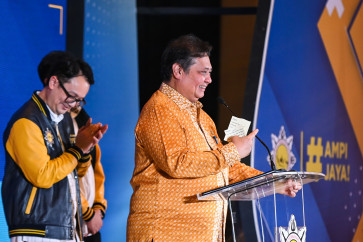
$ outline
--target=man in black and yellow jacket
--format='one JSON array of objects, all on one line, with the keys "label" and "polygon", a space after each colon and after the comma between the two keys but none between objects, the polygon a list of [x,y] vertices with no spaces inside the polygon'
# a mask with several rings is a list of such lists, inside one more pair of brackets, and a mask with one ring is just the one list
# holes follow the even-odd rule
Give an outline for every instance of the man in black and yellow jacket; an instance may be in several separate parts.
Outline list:
[{"label": "man in black and yellow jacket", "polygon": [[50,239],[69,241],[82,241],[81,205],[78,181],[78,176],[84,175],[91,162],[89,152],[99,141],[107,129],[107,125],[92,124],[90,119],[75,136],[69,110],[74,107],[84,105],[90,85],[94,83],[92,70],[87,63],[65,52],[62,58],[55,60],[47,58],[53,54],[52,52],[44,57],[38,68],[46,79],[46,86],[40,91],[34,92],[30,100],[23,105],[12,117],[4,133],[3,139],[5,147],[6,163],[2,187],[2,198],[11,241],[26,241],[30,238],[34,241],[44,241]]}]

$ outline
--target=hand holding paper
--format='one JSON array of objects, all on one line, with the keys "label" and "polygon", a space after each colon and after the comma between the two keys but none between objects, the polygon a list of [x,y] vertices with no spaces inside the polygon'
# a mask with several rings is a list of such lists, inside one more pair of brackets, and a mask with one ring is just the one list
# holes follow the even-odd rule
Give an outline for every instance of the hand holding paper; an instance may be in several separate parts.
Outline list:
[{"label": "hand holding paper", "polygon": [[225,130],[225,134],[224,141],[228,141],[228,137],[229,138],[233,136],[237,136],[242,137],[246,136],[250,126],[251,122],[247,120],[233,116],[232,117],[227,130]]},{"label": "hand holding paper", "polygon": [[248,135],[243,137],[233,136],[229,138],[230,142],[234,143],[240,156],[240,158],[243,158],[249,155],[251,151],[253,143],[253,139],[254,139],[259,130],[257,129],[256,129],[253,131]]}]

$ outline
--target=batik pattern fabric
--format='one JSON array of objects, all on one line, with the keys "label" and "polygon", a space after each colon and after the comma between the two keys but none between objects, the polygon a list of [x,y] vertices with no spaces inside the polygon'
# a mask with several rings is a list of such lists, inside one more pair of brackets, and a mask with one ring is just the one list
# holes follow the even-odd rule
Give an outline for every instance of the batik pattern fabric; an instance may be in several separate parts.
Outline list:
[{"label": "batik pattern fabric", "polygon": [[260,174],[261,172],[241,163],[236,146],[232,143],[223,145],[217,134],[214,122],[203,110],[200,102],[192,103],[164,82],[144,106],[135,129],[135,168],[131,182],[134,192],[131,199],[127,228],[127,241],[224,241],[224,231],[227,208],[227,202],[223,200],[197,201],[196,194],[227,185],[231,177],[234,182]]}]

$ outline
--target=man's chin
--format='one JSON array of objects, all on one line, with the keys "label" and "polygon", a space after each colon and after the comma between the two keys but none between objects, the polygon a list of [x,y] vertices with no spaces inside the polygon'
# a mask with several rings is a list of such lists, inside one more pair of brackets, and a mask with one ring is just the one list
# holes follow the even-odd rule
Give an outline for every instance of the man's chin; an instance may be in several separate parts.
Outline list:
[{"label": "man's chin", "polygon": [[57,110],[61,113],[59,114],[63,114],[70,111],[71,109],[71,107],[68,107],[65,105],[63,103],[60,110]]},{"label": "man's chin", "polygon": [[62,108],[57,110],[57,115],[60,115],[65,114],[65,113],[70,111],[70,109],[68,108]]},{"label": "man's chin", "polygon": [[205,92],[201,93],[197,96],[197,99],[203,98],[204,97],[204,93]]},{"label": "man's chin", "polygon": [[62,115],[66,113],[68,111],[62,111],[64,110],[60,111],[56,114],[58,115]]}]

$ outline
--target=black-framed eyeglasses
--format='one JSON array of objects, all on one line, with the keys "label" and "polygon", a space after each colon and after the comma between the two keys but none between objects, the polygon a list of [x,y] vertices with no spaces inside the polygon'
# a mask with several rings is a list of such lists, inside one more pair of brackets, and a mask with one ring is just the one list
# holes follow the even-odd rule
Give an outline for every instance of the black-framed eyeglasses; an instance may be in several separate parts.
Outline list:
[{"label": "black-framed eyeglasses", "polygon": [[64,86],[61,81],[58,80],[60,86],[66,95],[68,97],[65,100],[66,103],[68,104],[72,104],[76,103],[76,106],[82,107],[86,104],[86,100],[83,98],[84,99],[79,99],[74,96],[70,94],[69,93]]}]

